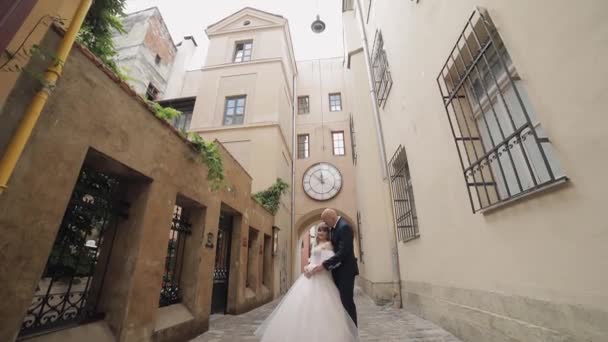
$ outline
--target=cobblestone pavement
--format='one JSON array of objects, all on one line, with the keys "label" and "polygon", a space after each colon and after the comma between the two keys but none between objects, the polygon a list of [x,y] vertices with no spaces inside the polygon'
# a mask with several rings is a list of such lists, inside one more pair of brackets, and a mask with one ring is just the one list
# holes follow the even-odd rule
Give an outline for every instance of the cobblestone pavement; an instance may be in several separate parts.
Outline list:
[{"label": "cobblestone pavement", "polygon": [[[391,307],[384,307],[376,306],[370,298],[357,291],[356,300],[360,324],[359,333],[362,341],[384,341],[441,342],[459,342],[460,340],[431,322],[422,319],[404,310],[395,309]],[[275,301],[266,305],[239,316],[211,316],[209,331],[196,338],[190,342],[212,342],[259,341],[252,333],[272,311],[279,301]]]}]

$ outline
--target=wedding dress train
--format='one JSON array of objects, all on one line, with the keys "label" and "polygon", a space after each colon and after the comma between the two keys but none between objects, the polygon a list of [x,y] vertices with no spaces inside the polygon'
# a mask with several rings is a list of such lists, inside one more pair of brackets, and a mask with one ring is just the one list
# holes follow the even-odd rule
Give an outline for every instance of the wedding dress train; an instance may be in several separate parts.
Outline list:
[{"label": "wedding dress train", "polygon": [[[359,341],[357,327],[342,306],[338,290],[329,271],[324,270],[307,279],[303,274],[296,281],[277,307],[255,332],[256,336],[260,337],[262,342],[315,342],[319,341],[344,342]],[[312,251],[312,255],[308,267],[314,267],[334,255],[333,251],[316,246]]]}]

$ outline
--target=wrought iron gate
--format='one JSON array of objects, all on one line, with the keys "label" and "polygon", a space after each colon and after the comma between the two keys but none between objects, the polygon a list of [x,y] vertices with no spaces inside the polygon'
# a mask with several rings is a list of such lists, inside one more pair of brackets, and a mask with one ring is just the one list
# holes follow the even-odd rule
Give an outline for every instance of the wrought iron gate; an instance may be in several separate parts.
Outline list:
[{"label": "wrought iron gate", "polygon": [[119,216],[127,216],[123,211],[126,204],[121,201],[124,186],[118,178],[83,167],[72,194],[42,276],[39,282],[31,304],[28,309],[21,328],[20,338],[63,328],[98,318],[104,315],[97,311],[96,305],[100,294],[116,231],[116,224]]},{"label": "wrought iron gate", "polygon": [[233,216],[229,215],[225,213],[221,213],[219,222],[219,226],[217,238],[216,255],[215,261],[213,289],[212,296],[212,304],[211,313],[225,313],[228,294],[228,286],[230,262],[231,237],[233,222]]},{"label": "wrought iron gate", "polygon": [[168,245],[168,249],[165,264],[165,271],[163,278],[159,303],[159,307],[167,306],[173,304],[178,303],[182,301],[182,293],[180,285],[183,262],[185,249],[186,239],[191,233],[192,226],[188,221],[186,214],[181,206],[174,206],[174,213],[170,231],[170,235]]}]

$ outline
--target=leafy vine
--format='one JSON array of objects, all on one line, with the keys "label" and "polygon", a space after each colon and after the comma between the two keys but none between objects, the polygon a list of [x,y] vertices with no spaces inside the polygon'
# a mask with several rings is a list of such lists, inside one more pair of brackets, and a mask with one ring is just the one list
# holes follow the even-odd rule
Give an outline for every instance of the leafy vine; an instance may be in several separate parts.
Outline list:
[{"label": "leafy vine", "polygon": [[278,212],[281,196],[287,192],[289,185],[280,178],[277,178],[276,182],[267,189],[254,194],[254,199],[274,215]]},{"label": "leafy vine", "polygon": [[211,182],[211,188],[215,191],[221,189],[225,184],[225,177],[222,159],[217,144],[214,142],[207,142],[199,135],[195,133],[189,133],[188,138],[200,154],[202,161],[208,166],[208,175],[207,179]]}]

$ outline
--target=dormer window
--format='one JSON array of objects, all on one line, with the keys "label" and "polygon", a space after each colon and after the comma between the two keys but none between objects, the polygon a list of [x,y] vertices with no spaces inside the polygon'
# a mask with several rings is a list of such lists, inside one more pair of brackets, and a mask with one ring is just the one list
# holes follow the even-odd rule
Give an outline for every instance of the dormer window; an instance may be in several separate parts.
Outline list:
[{"label": "dormer window", "polygon": [[247,41],[236,42],[234,57],[233,60],[234,63],[249,61],[251,60],[252,52],[252,47],[253,43],[252,39]]}]

